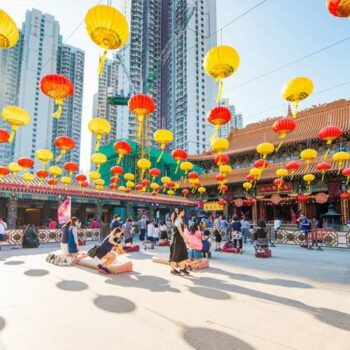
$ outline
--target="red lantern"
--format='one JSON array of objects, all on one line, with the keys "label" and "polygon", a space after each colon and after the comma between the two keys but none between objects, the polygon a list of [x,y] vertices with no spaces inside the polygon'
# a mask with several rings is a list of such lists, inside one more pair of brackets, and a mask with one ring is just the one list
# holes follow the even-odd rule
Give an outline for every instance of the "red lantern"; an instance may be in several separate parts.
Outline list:
[{"label": "red lantern", "polygon": [[47,180],[47,182],[50,186],[54,186],[57,185],[57,179],[51,178]]},{"label": "red lantern", "polygon": [[268,161],[265,159],[259,159],[254,162],[254,164],[255,168],[262,169],[266,169],[268,166]]},{"label": "red lantern", "polygon": [[221,185],[221,192],[223,193],[227,191],[228,190],[228,186],[224,184],[225,185]]},{"label": "red lantern", "polygon": [[219,154],[217,154],[214,158],[214,162],[219,166],[225,164],[227,164],[229,161],[229,156],[227,154],[221,153]]},{"label": "red lantern", "polygon": [[278,151],[282,144],[284,139],[289,133],[293,132],[296,127],[296,123],[294,119],[287,117],[286,118],[282,118],[277,120],[273,123],[273,131],[279,134],[279,138],[282,140],[276,148],[276,151]]},{"label": "red lantern", "polygon": [[87,179],[86,175],[82,174],[79,174],[75,176],[76,182],[77,180],[80,185],[85,181],[87,180]]},{"label": "red lantern", "polygon": [[246,177],[247,180],[251,182],[253,182],[255,179],[256,178],[252,175],[250,174],[249,173]]},{"label": "red lantern", "polygon": [[248,206],[252,206],[253,202],[254,202],[253,199],[249,198],[249,199],[244,200],[244,205]]},{"label": "red lantern", "polygon": [[226,205],[225,204],[225,200],[221,198],[221,199],[218,200],[218,204],[222,206]]},{"label": "red lantern", "polygon": [[197,179],[199,178],[199,174],[197,172],[193,171],[194,172],[190,172],[188,175],[188,179]]},{"label": "red lantern", "polygon": [[291,180],[292,180],[295,174],[300,167],[301,165],[301,163],[297,161],[291,161],[287,163],[285,168],[290,172],[292,176],[291,175]]},{"label": "red lantern", "polygon": [[178,171],[178,170],[180,162],[185,161],[188,157],[188,155],[186,151],[182,149],[174,149],[176,150],[172,151],[172,156],[177,162],[177,166],[175,172],[176,174]]},{"label": "red lantern", "polygon": [[185,197],[191,192],[187,189],[183,189],[181,192]]},{"label": "red lantern", "polygon": [[0,170],[0,178],[1,178],[8,175],[10,172],[10,170],[6,167],[2,167],[1,165]]},{"label": "red lantern", "polygon": [[346,177],[347,179],[346,185],[348,185],[350,178],[350,168],[346,168],[342,170],[342,175]]},{"label": "red lantern", "polygon": [[348,200],[350,197],[350,193],[344,192],[340,194],[340,198],[343,200]]},{"label": "red lantern", "polygon": [[150,169],[149,173],[152,179],[152,181],[156,180],[154,179],[160,176],[161,175],[161,171],[160,170],[156,168],[151,168],[153,169]]},{"label": "red lantern", "polygon": [[226,181],[226,176],[222,174],[217,174],[215,177],[217,182],[219,183],[224,181],[225,179]]},{"label": "red lantern", "polygon": [[110,170],[112,174],[116,176],[117,177],[122,174],[123,174],[124,170],[122,167],[118,166],[113,166]]},{"label": "red lantern", "polygon": [[141,182],[141,183],[143,186],[144,187],[149,187],[150,185],[151,184],[149,180],[145,179],[144,178]]},{"label": "red lantern", "polygon": [[350,15],[350,2],[347,0],[327,0],[327,6],[328,10],[333,16],[340,17],[349,17]]},{"label": "red lantern", "polygon": [[301,193],[298,197],[298,201],[301,202],[307,202],[309,198],[309,196],[302,194]]},{"label": "red lantern", "polygon": [[330,151],[330,146],[332,142],[340,137],[342,133],[342,130],[339,128],[335,126],[327,126],[320,130],[318,137],[323,141],[326,141],[326,146],[327,144],[328,148],[325,154],[325,158],[326,158]]},{"label": "red lantern", "polygon": [[166,186],[167,188],[171,188],[175,187],[176,183],[175,185],[175,182],[171,181],[167,183]]},{"label": "red lantern", "polygon": [[207,116],[207,118],[208,122],[215,126],[215,132],[212,137],[213,138],[217,138],[218,134],[218,132],[221,126],[227,124],[231,119],[231,113],[229,109],[227,107],[223,106],[217,106],[210,110]]},{"label": "red lantern", "polygon": [[123,157],[131,153],[132,149],[131,145],[127,142],[125,141],[117,141],[114,145],[114,149],[118,155],[119,156],[117,162],[119,165]]},{"label": "red lantern", "polygon": [[85,188],[89,186],[89,183],[86,181],[83,182],[79,185],[83,188]]},{"label": "red lantern", "polygon": [[1,143],[5,143],[9,142],[10,137],[10,133],[9,133],[5,130],[4,129],[0,129],[0,145]]},{"label": "red lantern", "polygon": [[54,103],[58,105],[58,109],[53,115],[53,117],[58,118],[61,116],[62,109],[64,100],[72,95],[74,91],[74,87],[72,83],[69,79],[62,75],[56,74],[50,74],[45,76],[41,79],[40,86],[43,93],[54,100]]},{"label": "red lantern", "polygon": [[48,177],[49,176],[49,172],[44,169],[40,169],[42,170],[38,170],[36,173],[36,174],[40,179],[44,179]]},{"label": "red lantern", "polygon": [[117,184],[117,183],[121,182],[120,181],[119,177],[115,176],[114,176],[110,178],[110,182],[113,183]]},{"label": "red lantern", "polygon": [[322,182],[324,179],[325,172],[331,169],[331,164],[327,162],[322,162],[316,165],[318,166],[316,167],[317,171],[321,172],[322,176]]},{"label": "red lantern", "polygon": [[273,183],[277,188],[279,193],[281,187],[284,183],[284,180],[282,178],[278,178],[274,180]]},{"label": "red lantern", "polygon": [[144,186],[141,184],[137,184],[136,186],[135,184],[135,189],[136,191],[140,191],[143,190]]},{"label": "red lantern", "polygon": [[17,163],[23,168],[28,169],[33,167],[34,165],[34,161],[32,159],[28,158],[20,158]]},{"label": "red lantern", "polygon": [[60,154],[56,159],[56,161],[59,161],[66,153],[74,148],[76,144],[74,140],[71,138],[67,136],[60,136],[56,138],[54,143],[57,148],[61,149],[61,153]]},{"label": "red lantern", "polygon": [[79,169],[79,165],[77,163],[73,162],[68,162],[64,164],[64,169],[68,172],[69,172],[70,177],[72,177],[73,172],[77,172]]},{"label": "red lantern", "polygon": [[126,188],[124,192],[126,193],[130,193],[131,192],[131,188]]},{"label": "red lantern", "polygon": [[116,190],[117,186],[116,183],[111,183],[109,186],[110,189],[112,190]]}]

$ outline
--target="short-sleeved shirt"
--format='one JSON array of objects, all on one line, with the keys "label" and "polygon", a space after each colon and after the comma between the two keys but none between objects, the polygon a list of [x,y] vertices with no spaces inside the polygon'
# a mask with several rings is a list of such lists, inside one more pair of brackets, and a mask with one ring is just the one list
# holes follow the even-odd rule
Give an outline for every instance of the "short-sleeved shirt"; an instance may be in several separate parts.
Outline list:
[{"label": "short-sleeved shirt", "polygon": [[128,222],[126,223],[124,223],[123,226],[122,226],[125,239],[133,238],[132,237],[132,230],[133,228],[132,223]]},{"label": "short-sleeved shirt", "polygon": [[141,219],[139,223],[140,223],[140,228],[142,229],[146,229],[147,225],[147,220],[145,219]]}]

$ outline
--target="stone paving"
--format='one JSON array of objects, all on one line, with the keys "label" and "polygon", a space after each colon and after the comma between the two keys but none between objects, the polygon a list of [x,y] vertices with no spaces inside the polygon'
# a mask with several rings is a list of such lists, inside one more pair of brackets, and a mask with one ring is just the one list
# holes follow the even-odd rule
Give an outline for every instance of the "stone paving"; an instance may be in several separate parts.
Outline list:
[{"label": "stone paving", "polygon": [[152,255],[167,257],[168,248],[158,248],[128,255],[122,258],[133,260],[135,272],[118,276],[104,275],[82,267],[58,267],[45,262],[46,253],[58,248],[50,245],[36,249],[0,250],[0,350],[30,350],[122,349],[153,350],[193,349],[206,350],[299,349],[350,350],[350,250],[328,249],[322,252],[310,251],[294,246],[279,246],[273,249],[273,257],[269,259],[258,259],[253,256],[253,248],[248,244],[244,255],[214,253],[209,269],[192,273],[191,277],[170,276],[169,267],[151,262]]}]

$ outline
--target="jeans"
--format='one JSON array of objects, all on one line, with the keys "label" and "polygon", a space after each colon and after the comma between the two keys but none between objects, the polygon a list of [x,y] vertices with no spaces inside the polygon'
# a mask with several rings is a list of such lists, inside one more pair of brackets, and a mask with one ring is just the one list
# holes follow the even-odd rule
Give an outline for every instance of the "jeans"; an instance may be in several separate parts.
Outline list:
[{"label": "jeans", "polygon": [[189,252],[189,258],[192,259],[198,259],[202,258],[202,251],[200,250],[190,249]]},{"label": "jeans", "polygon": [[140,231],[140,241],[144,241],[146,232],[146,229],[145,228],[141,228]]},{"label": "jeans", "polygon": [[243,238],[245,245],[247,242],[247,238],[249,233],[249,229],[247,228],[243,228],[241,229]]}]

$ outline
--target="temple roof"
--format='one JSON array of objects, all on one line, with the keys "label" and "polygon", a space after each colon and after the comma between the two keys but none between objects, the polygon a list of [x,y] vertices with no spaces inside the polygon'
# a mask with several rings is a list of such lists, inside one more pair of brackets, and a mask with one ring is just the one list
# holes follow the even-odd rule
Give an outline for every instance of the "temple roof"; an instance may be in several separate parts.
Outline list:
[{"label": "temple roof", "polygon": [[[350,100],[341,99],[330,103],[314,106],[299,112],[296,119],[297,125],[296,129],[285,138],[284,145],[303,142],[317,139],[319,131],[324,127],[330,124],[334,125],[342,129],[344,134],[350,133]],[[279,135],[272,131],[272,126],[273,122],[282,117],[269,118],[262,121],[250,124],[241,129],[232,129],[228,137],[230,143],[229,148],[225,153],[232,155],[243,153],[255,152],[258,144],[264,142],[270,142],[276,145],[280,142]],[[189,160],[194,162],[199,161],[213,159],[214,153],[211,151],[202,154],[189,156]]]}]

